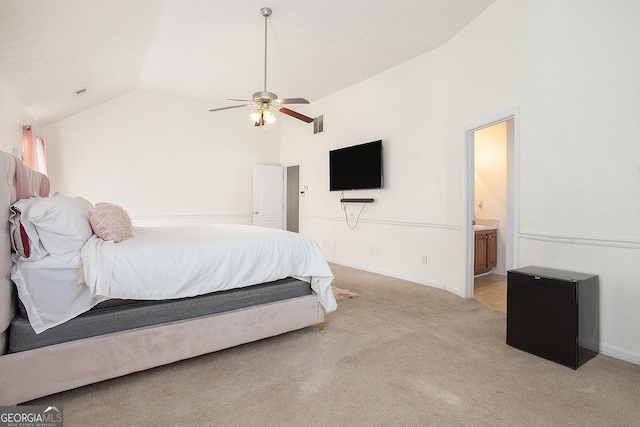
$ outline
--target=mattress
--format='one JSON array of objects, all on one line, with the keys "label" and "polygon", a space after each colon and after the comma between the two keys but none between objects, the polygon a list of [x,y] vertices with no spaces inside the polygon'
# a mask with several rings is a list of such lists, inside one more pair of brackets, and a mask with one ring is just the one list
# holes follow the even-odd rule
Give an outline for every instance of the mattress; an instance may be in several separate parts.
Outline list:
[{"label": "mattress", "polygon": [[311,285],[307,282],[292,278],[287,278],[268,283],[217,292],[199,296],[172,300],[153,301],[143,300],[107,300],[75,318],[36,335],[28,319],[19,313],[13,319],[10,326],[8,352],[14,353],[90,337],[165,323],[189,319],[307,295],[312,294]]}]

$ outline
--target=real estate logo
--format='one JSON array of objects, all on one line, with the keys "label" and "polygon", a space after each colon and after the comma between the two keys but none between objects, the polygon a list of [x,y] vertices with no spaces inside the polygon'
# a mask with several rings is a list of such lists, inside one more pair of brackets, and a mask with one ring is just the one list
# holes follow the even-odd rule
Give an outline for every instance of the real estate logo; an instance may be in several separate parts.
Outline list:
[{"label": "real estate logo", "polygon": [[63,406],[0,406],[0,427],[63,427]]}]

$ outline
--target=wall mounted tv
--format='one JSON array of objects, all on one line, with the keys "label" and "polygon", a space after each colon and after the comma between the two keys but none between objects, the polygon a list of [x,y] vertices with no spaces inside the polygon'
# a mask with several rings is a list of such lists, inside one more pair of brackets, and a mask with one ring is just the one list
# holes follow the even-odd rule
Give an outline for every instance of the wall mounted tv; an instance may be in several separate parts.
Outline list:
[{"label": "wall mounted tv", "polygon": [[382,140],[370,142],[329,151],[329,161],[330,191],[360,190],[363,189],[379,189],[383,188],[383,173]]}]

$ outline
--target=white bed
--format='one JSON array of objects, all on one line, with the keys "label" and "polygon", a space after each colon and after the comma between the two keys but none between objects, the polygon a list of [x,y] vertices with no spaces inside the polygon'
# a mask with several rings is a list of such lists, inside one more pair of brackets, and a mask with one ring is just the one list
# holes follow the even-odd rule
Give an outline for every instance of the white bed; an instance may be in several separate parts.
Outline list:
[{"label": "white bed", "polygon": [[[266,244],[262,246],[247,245],[248,241],[226,240],[232,229],[250,240],[247,227],[209,227],[207,233],[235,252],[237,244],[248,249],[245,254],[230,257],[228,252],[210,252],[202,233],[190,228],[166,229],[164,238],[171,239],[188,235],[190,239],[200,239],[199,252],[212,261],[209,265],[225,265],[224,269],[216,268],[204,269],[210,280],[195,279],[191,273],[202,268],[194,264],[180,269],[179,275],[160,283],[169,271],[148,263],[148,258],[137,258],[133,253],[122,255],[148,237],[156,239],[143,229],[136,229],[133,238],[117,244],[92,237],[82,249],[83,269],[73,270],[78,259],[65,255],[66,265],[43,258],[39,263],[50,263],[65,270],[66,284],[74,294],[70,300],[81,300],[80,307],[73,309],[81,312],[107,297],[149,299],[176,298],[270,281],[286,276],[295,276],[311,283],[312,294],[196,318],[112,333],[5,355],[8,327],[18,309],[13,284],[9,277],[12,269],[11,238],[8,225],[9,207],[17,201],[19,193],[24,193],[24,184],[16,189],[16,173],[23,179],[28,178],[31,192],[48,192],[47,181],[25,167],[9,154],[0,152],[0,220],[7,224],[0,236],[0,331],[0,349],[0,405],[15,404],[69,389],[188,358],[314,325],[322,328],[325,313],[335,309],[335,300],[330,286],[332,274],[325,260],[319,261],[315,253],[308,257],[304,253],[318,251],[317,245],[308,239],[294,239],[289,246],[279,241],[292,238],[284,231],[256,230]],[[145,294],[130,274],[152,276],[151,281],[158,284],[153,294]],[[17,283],[37,270],[30,265],[13,271]],[[21,284],[20,297],[29,312],[28,294],[41,295],[26,286],[26,282]],[[269,261],[265,255],[277,248],[275,255],[281,262]],[[123,259],[132,271],[127,272],[120,268],[114,269],[114,264],[122,264]],[[85,284],[76,285],[78,271],[83,272]],[[289,265],[297,258],[304,260],[293,267]],[[45,329],[53,327],[45,322],[39,326]],[[266,265],[277,264],[275,271]]]}]

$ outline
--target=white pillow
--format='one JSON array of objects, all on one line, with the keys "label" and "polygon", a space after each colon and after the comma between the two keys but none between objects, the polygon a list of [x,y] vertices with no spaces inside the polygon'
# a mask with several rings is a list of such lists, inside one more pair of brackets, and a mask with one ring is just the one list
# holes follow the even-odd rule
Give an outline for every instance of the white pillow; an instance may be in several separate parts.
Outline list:
[{"label": "white pillow", "polygon": [[40,199],[29,208],[28,218],[35,227],[45,250],[53,257],[68,262],[78,255],[82,247],[93,234],[88,217],[89,211],[92,207],[91,203],[80,197],[73,198],[57,192],[53,197]]}]

